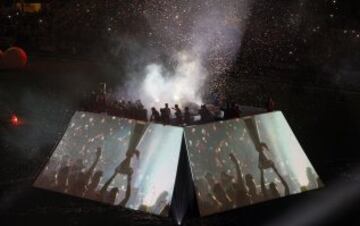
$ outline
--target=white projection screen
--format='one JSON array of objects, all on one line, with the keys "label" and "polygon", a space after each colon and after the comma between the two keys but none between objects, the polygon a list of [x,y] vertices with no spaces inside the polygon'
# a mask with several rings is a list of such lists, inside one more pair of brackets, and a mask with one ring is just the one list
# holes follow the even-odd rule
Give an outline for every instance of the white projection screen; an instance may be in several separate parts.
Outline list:
[{"label": "white projection screen", "polygon": [[174,187],[183,134],[183,128],[145,123],[133,120],[119,118],[101,114],[82,112],[75,112],[64,135],[44,168],[34,183],[35,187],[41,188],[89,199],[114,205],[118,205],[167,217]]},{"label": "white projection screen", "polygon": [[185,132],[185,141],[189,158],[192,175],[194,182],[196,194],[200,215],[205,216],[239,207],[319,188],[322,184],[317,174],[305,154],[281,112],[273,112],[244,118],[186,127]]}]

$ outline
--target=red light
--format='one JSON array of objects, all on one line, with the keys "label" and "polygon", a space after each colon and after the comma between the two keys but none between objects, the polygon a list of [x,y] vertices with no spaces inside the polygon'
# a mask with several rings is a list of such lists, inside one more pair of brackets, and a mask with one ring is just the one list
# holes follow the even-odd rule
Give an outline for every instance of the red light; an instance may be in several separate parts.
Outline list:
[{"label": "red light", "polygon": [[15,115],[12,115],[10,121],[13,126],[19,126],[21,123],[20,119]]}]

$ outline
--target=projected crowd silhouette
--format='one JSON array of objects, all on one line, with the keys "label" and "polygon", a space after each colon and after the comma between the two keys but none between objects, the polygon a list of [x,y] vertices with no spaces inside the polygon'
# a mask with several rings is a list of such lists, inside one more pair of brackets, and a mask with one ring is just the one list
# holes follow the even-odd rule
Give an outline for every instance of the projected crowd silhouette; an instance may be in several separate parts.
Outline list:
[{"label": "projected crowd silhouette", "polygon": [[[125,206],[129,200],[132,190],[131,183],[133,170],[130,164],[132,158],[139,158],[140,152],[136,150],[130,149],[127,151],[126,156],[115,169],[112,175],[104,184],[99,184],[103,176],[103,172],[99,170],[95,170],[101,156],[102,152],[101,148],[97,148],[95,160],[90,167],[86,171],[86,166],[82,163],[87,160],[80,159],[76,160],[73,165],[68,155],[63,155],[61,166],[57,172],[46,172],[48,169],[37,179],[37,186],[42,186],[53,189],[57,191],[74,195],[115,205]],[[167,201],[169,195],[167,191],[163,191],[159,196],[153,206],[147,206],[143,204],[139,206],[139,210],[148,211],[157,209],[157,212],[161,215],[166,215],[169,209],[169,205]],[[114,179],[119,174],[127,176],[127,182],[125,196],[118,204],[116,201],[119,194],[119,188],[111,185]]]},{"label": "projected crowd silhouette", "polygon": [[[194,182],[201,214],[206,215],[238,207],[257,203],[321,187],[322,183],[313,169],[304,162],[304,166],[300,168],[307,179],[309,181],[307,185],[299,184],[299,178],[287,170],[293,170],[286,160],[278,150],[270,150],[269,145],[264,142],[260,142],[257,144],[246,134],[251,133],[248,128],[237,119],[220,123],[203,125],[200,127],[190,127],[186,130],[185,135],[187,139],[187,147],[189,150],[189,159],[193,172]],[[237,151],[241,146],[241,152]]]},{"label": "projected crowd silhouette", "polygon": [[[174,137],[174,129],[183,132],[180,128],[167,126],[165,132],[154,127],[163,125],[154,124],[152,126],[129,119],[120,119],[112,116],[81,112],[77,112],[73,117],[64,135],[44,169],[33,184],[38,187],[106,203],[113,205],[118,205],[162,215],[167,217],[172,194],[172,188],[176,173],[177,155],[169,145],[163,144],[167,142],[162,140],[165,133],[167,137]],[[153,178],[165,169],[172,171],[166,174],[169,178],[159,186]],[[173,149],[179,150],[183,133],[177,132],[179,142],[171,138]],[[167,159],[169,167],[165,164],[151,164],[147,159],[156,159],[161,157]],[[156,146],[153,139],[159,139],[159,145],[165,145],[165,148]]]},{"label": "projected crowd silhouette", "polygon": [[[206,208],[205,212],[211,213],[220,211],[225,207],[234,207],[252,204],[267,200],[289,195],[289,188],[287,183],[278,172],[271,160],[265,160],[268,162],[259,162],[259,168],[261,175],[261,188],[259,192],[253,176],[249,174],[244,175],[242,171],[240,162],[234,154],[230,152],[229,157],[235,169],[235,176],[230,175],[224,171],[220,173],[220,180],[217,181],[211,173],[207,172],[203,178],[199,178],[195,182],[198,186],[198,202]],[[111,204],[116,204],[116,200],[119,190],[117,187],[112,187],[109,191],[109,187],[117,174],[122,174],[127,176],[127,183],[125,196],[118,205],[125,206],[129,199],[132,190],[131,185],[133,170],[130,164],[131,159],[135,157],[138,158],[140,153],[136,150],[129,149],[124,160],[118,165],[110,178],[101,186],[100,181],[103,175],[102,171],[94,170],[100,158],[102,150],[99,147],[96,152],[96,159],[86,171],[83,170],[87,168],[83,164],[83,160],[78,159],[72,166],[67,155],[63,155],[62,164],[57,173],[48,173],[43,175],[37,183],[44,186],[53,188],[54,190],[108,203]],[[162,192],[153,206],[140,205],[138,210],[149,211],[163,206],[165,207],[158,211],[162,214],[168,213],[169,205],[166,201],[169,192]],[[277,173],[285,189],[283,194],[279,191],[277,183],[273,182],[266,185],[264,177],[264,169],[271,169]],[[301,190],[309,190],[317,188],[321,186],[321,182],[310,167],[306,168],[309,181],[309,185]],[[266,168],[262,168],[267,164]]]},{"label": "projected crowd silhouette", "polygon": [[[158,148],[153,152],[149,152],[148,147],[150,143],[146,142],[139,146],[141,140],[149,134],[154,134],[150,141],[155,137],[155,131],[145,124],[139,125],[132,120],[115,118],[111,116],[80,112],[74,116],[64,136],[47,165],[35,183],[39,187],[107,203],[114,205],[119,205],[159,214],[167,215],[171,199],[171,189],[164,187],[156,190],[156,195],[149,201],[144,202],[146,190],[141,190],[137,181],[148,187],[147,176],[147,170],[153,167],[161,167],[164,163],[156,165],[151,164],[140,171],[141,163],[140,158],[147,159],[159,152]],[[285,158],[279,155],[279,150],[274,149],[273,140],[265,140],[261,142],[254,142],[250,134],[254,132],[242,118],[197,126],[184,127],[190,166],[192,168],[194,184],[201,213],[205,215],[276,198],[303,191],[315,189],[321,186],[321,182],[315,171],[303,161],[299,169],[307,179],[300,184],[297,174],[289,173],[292,169]],[[149,124],[162,128],[176,128],[182,131],[179,127],[164,126],[157,124]],[[161,120],[161,113],[153,113],[157,120]],[[158,136],[161,145],[164,141],[162,136]],[[164,112],[169,112],[170,108],[165,105]],[[164,147],[165,152],[169,152],[169,146]],[[157,179],[151,179],[157,183]],[[308,184],[303,183],[308,180]]]},{"label": "projected crowd silhouette", "polygon": [[[230,158],[236,169],[236,176],[231,176],[225,172],[221,172],[219,181],[215,180],[213,175],[208,172],[202,177],[195,181],[198,190],[197,195],[199,204],[202,206],[204,213],[211,213],[220,212],[225,209],[228,209],[240,206],[244,206],[289,195],[290,193],[287,182],[278,174],[282,186],[286,187],[283,193],[280,193],[279,184],[273,181],[267,184],[265,182],[264,169],[260,169],[260,191],[256,184],[253,175],[249,174],[244,175],[241,169],[239,160],[231,152]],[[307,168],[309,182],[309,186],[300,188],[304,191],[318,188],[322,186],[321,182],[310,167]],[[276,167],[272,165],[271,168],[277,173]]]}]

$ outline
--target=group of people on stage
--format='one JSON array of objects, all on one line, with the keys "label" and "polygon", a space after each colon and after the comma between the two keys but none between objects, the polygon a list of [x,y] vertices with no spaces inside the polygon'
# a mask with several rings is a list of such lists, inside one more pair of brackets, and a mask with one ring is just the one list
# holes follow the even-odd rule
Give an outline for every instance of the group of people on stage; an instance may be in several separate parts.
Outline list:
[{"label": "group of people on stage", "polygon": [[[221,120],[236,118],[243,116],[240,105],[233,102],[231,103],[227,103],[223,106],[208,105],[204,104],[199,107],[190,106],[186,106],[182,108],[177,104],[174,104],[174,107],[170,107],[168,103],[165,103],[163,108],[158,109],[155,107],[151,107],[150,112],[145,108],[141,100],[131,101],[124,101],[126,100],[116,98],[111,91],[106,91],[106,88],[96,92],[93,92],[86,98],[82,104],[82,109],[86,111],[94,112],[98,113],[105,112],[110,115],[144,121],[149,121],[158,123],[182,126],[206,123]],[[272,112],[274,103],[271,99],[271,104],[268,110]]]}]

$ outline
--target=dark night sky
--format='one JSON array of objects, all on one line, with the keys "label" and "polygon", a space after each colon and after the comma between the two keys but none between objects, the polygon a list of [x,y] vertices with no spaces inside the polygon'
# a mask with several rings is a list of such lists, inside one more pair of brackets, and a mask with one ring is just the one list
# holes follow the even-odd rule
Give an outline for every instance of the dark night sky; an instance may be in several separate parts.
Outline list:
[{"label": "dark night sky", "polygon": [[[44,36],[53,36],[76,43],[85,42],[95,47],[99,45],[116,49],[112,51],[114,55],[129,54],[127,47],[115,41],[122,37],[137,41],[141,47],[156,50],[169,55],[173,49],[180,49],[193,44],[192,30],[197,20],[215,10],[227,12],[227,21],[235,30],[237,25],[244,35],[239,55],[243,64],[255,62],[259,65],[273,65],[279,63],[299,65],[319,64],[328,61],[336,61],[344,55],[358,54],[360,38],[360,3],[356,1],[322,0],[317,1],[303,0],[281,1],[282,0],[268,1],[262,0],[222,1],[215,0],[209,1],[156,1],[152,0],[142,1],[106,1],[102,5],[93,1],[70,0],[68,1],[53,1],[50,18],[42,18],[43,22],[33,25],[33,29],[46,29]],[[47,22],[55,24],[50,29]],[[17,27],[18,33],[22,27]]]}]

